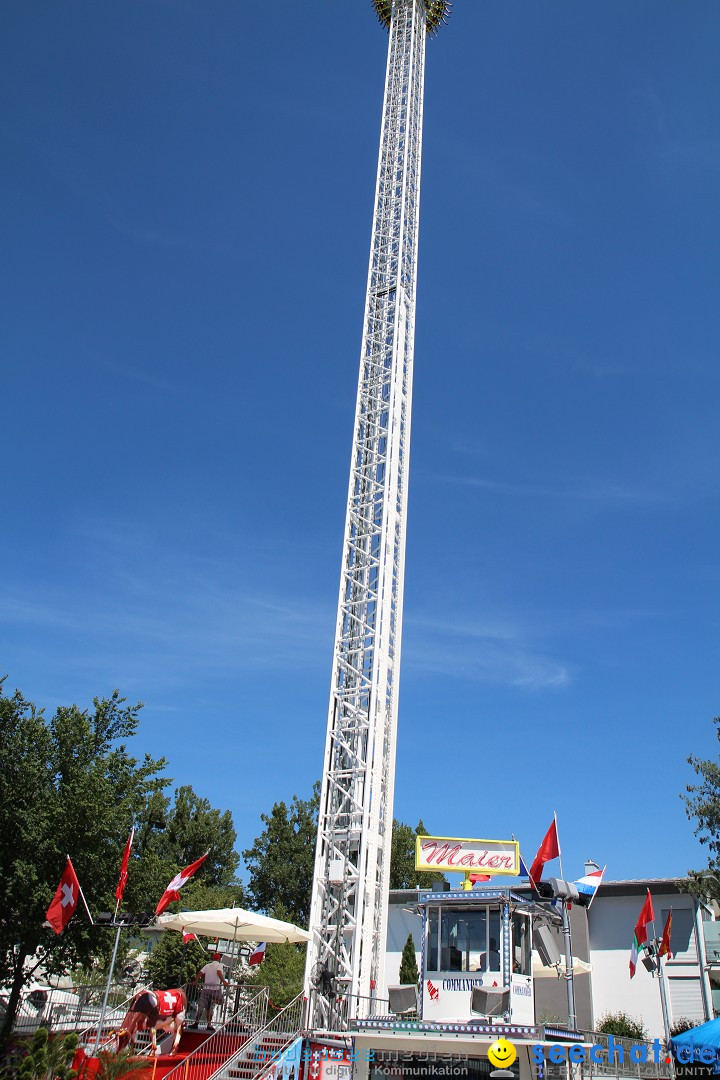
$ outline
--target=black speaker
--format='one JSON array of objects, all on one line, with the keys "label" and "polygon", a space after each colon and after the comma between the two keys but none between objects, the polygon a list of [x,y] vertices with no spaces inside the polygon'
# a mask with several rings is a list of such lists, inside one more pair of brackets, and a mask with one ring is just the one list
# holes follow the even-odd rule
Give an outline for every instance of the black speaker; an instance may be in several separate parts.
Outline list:
[{"label": "black speaker", "polygon": [[471,1012],[480,1015],[487,1017],[504,1015],[509,1010],[510,1002],[510,987],[502,987],[488,988],[477,986],[472,989],[471,996]]},{"label": "black speaker", "polygon": [[406,985],[392,986],[388,986],[389,1009],[391,1013],[397,1014],[401,1014],[413,1011],[416,1012],[418,1008],[418,993],[417,986],[413,984],[404,984]]}]

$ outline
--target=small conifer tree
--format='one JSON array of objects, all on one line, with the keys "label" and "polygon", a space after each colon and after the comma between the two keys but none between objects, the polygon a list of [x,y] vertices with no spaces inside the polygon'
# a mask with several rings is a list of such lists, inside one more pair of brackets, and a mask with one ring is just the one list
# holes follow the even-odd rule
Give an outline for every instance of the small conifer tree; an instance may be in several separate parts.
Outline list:
[{"label": "small conifer tree", "polygon": [[416,956],[415,946],[413,941],[412,934],[409,934],[406,942],[403,948],[400,966],[399,979],[401,984],[410,984],[417,985],[419,978]]}]

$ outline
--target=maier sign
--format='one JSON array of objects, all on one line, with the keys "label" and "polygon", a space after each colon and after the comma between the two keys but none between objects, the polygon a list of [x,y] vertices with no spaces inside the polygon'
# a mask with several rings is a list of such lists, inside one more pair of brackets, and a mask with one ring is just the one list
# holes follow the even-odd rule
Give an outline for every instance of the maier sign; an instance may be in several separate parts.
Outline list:
[{"label": "maier sign", "polygon": [[467,873],[474,871],[490,875],[519,875],[519,844],[512,840],[485,840],[422,836],[417,836],[415,869],[426,871],[433,870],[452,871]]}]

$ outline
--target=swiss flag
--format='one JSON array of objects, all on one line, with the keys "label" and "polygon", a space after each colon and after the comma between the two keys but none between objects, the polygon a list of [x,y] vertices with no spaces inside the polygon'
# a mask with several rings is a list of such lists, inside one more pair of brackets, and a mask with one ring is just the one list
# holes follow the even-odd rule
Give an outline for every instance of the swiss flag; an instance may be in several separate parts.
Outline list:
[{"label": "swiss flag", "polygon": [[78,879],[69,856],[55,894],[46,914],[46,921],[54,930],[56,934],[60,934],[64,929],[75,912],[80,896],[80,888]]},{"label": "swiss flag", "polygon": [[179,890],[196,872],[208,856],[209,852],[206,853],[184,869],[172,879],[162,896],[156,908],[155,915],[159,915],[174,901],[179,899]]}]

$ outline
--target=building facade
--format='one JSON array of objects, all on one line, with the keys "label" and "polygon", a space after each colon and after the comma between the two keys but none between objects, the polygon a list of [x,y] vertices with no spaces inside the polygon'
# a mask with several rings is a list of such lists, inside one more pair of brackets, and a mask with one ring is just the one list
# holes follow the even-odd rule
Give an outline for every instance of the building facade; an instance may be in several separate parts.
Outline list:
[{"label": "building facade", "polygon": [[[621,1011],[642,1022],[651,1037],[663,1035],[663,1021],[658,980],[640,963],[632,981],[629,976],[629,957],[634,928],[649,887],[652,896],[656,920],[656,933],[660,935],[671,907],[673,913],[671,947],[672,957],[664,962],[671,1026],[682,1020],[700,1023],[720,1013],[720,926],[708,905],[681,890],[681,882],[673,877],[643,881],[611,881],[602,884],[590,908],[572,907],[571,920],[573,955],[591,966],[591,971],[574,978],[578,1027],[592,1031],[605,1015]],[[419,972],[421,967],[422,921],[417,905],[418,893],[413,890],[392,890],[390,894],[386,964],[386,985],[398,985],[401,953],[409,934],[414,940]],[[567,1023],[567,999],[564,979],[549,974],[534,957],[536,1022],[541,1023]],[[529,889],[520,887],[514,891],[528,895]],[[564,951],[558,934],[559,953]]]}]

